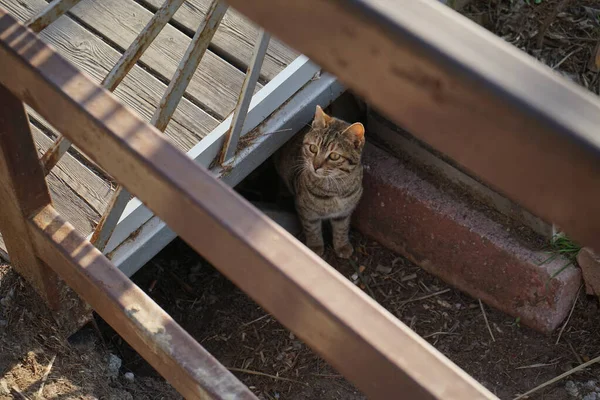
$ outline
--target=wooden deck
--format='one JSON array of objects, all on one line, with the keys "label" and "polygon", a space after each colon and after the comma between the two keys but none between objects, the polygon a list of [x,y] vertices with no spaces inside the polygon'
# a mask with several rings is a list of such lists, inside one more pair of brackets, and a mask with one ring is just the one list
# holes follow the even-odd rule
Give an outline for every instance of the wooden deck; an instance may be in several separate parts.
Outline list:
[{"label": "wooden deck", "polygon": [[[235,106],[253,50],[258,29],[241,15],[230,9],[225,16],[211,44],[165,132],[169,139],[181,150],[187,152],[229,116]],[[42,32],[39,36],[77,67],[88,74],[98,83],[104,78],[164,0],[85,0]],[[115,91],[116,96],[149,122],[210,3],[210,0],[189,0],[183,5]],[[55,207],[85,237],[92,232],[106,209],[116,185],[109,177],[101,173],[86,157],[72,148],[61,160],[48,176],[48,182]],[[260,79],[255,92],[272,79],[295,59],[299,54],[272,38],[261,70]],[[43,0],[0,0],[0,6],[23,22],[33,16],[49,4]],[[32,110],[30,116],[35,141],[41,155],[50,145],[58,133]],[[0,237],[0,253],[6,258],[6,249]]]}]

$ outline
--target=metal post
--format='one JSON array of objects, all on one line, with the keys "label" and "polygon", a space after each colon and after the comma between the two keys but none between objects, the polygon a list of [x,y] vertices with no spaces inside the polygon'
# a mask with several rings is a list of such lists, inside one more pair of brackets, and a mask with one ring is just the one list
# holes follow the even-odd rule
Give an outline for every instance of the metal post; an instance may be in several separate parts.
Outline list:
[{"label": "metal post", "polygon": [[37,33],[41,31],[68,11],[82,0],[55,0],[50,3],[39,13],[28,20],[25,24],[28,28]]},{"label": "metal post", "polygon": [[104,251],[109,240],[127,204],[131,198],[131,194],[126,189],[121,186],[119,186],[113,195],[109,204],[99,223],[96,227],[89,241],[100,251]]},{"label": "metal post", "polygon": [[262,66],[263,61],[267,51],[270,39],[270,35],[261,28],[254,49],[252,60],[247,72],[246,77],[241,90],[239,99],[235,109],[231,127],[225,139],[224,147],[224,151],[221,152],[220,161],[221,164],[235,155],[239,139],[247,114],[248,110]]},{"label": "metal post", "polygon": [[213,37],[228,7],[222,0],[214,0],[211,5],[202,23],[201,23],[185,53],[150,123],[161,131],[165,130],[176,108]]},{"label": "metal post", "polygon": [[[160,131],[164,131],[202,58],[228,7],[224,2],[217,0],[212,3],[204,20],[200,25],[181,62],[179,67],[174,76],[153,117],[152,122]],[[91,237],[91,241],[100,251],[104,250],[131,196],[127,190],[120,186],[114,194],[108,207]],[[171,5],[169,9],[172,15],[181,4],[181,0],[170,0],[179,4]],[[107,76],[106,81],[110,84],[111,76],[118,76],[116,72]],[[143,43],[140,34],[134,43]],[[170,5],[165,4],[163,10]],[[157,29],[155,37],[161,29]],[[115,66],[114,71],[118,68]],[[147,44],[143,49],[147,48]],[[135,54],[132,50],[131,54]]]}]

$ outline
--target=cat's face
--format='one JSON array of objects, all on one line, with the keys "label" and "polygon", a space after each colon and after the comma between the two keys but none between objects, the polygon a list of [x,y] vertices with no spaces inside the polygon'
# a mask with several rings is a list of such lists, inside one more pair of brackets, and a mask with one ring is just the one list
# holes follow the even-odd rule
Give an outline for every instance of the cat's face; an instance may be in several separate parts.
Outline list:
[{"label": "cat's face", "polygon": [[318,105],[310,131],[305,136],[302,149],[305,169],[319,177],[328,178],[340,178],[351,173],[360,166],[361,153],[364,146],[364,126],[360,123],[349,124],[326,114]]}]

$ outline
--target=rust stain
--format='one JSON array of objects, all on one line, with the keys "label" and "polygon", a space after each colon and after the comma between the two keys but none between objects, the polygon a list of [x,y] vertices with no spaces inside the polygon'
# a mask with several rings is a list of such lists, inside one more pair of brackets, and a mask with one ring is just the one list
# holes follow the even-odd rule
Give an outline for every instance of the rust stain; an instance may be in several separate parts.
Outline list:
[{"label": "rust stain", "polygon": [[61,136],[59,139],[54,142],[51,146],[43,155],[40,160],[45,176],[47,176],[50,172],[56,165],[60,159],[62,155],[60,149],[62,143],[65,138]]}]

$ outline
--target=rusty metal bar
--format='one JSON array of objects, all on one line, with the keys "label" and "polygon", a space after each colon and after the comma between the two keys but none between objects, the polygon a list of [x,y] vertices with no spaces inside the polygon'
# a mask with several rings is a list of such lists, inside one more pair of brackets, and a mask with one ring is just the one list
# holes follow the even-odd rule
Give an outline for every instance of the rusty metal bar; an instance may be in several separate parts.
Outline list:
[{"label": "rusty metal bar", "polygon": [[109,240],[128,202],[131,198],[131,194],[126,189],[119,185],[119,186],[113,195],[106,210],[91,236],[90,241],[98,250],[102,252],[104,251]]},{"label": "rusty metal bar", "polygon": [[34,242],[37,256],[50,266],[105,320],[186,399],[232,399],[257,400],[251,391],[236,378],[200,345],[148,296],[123,274],[103,255],[54,210],[50,205],[38,212],[30,222],[28,227]]},{"label": "rusty metal bar", "polygon": [[28,28],[35,32],[40,32],[67,12],[73,7],[78,4],[81,0],[54,0],[47,5],[44,9],[25,23]]},{"label": "rusty metal bar", "polygon": [[248,110],[260,73],[265,56],[267,52],[270,39],[270,35],[262,29],[260,29],[255,46],[252,59],[247,71],[246,75],[234,113],[231,126],[225,138],[224,149],[221,153],[220,162],[222,164],[234,156],[236,152],[239,139],[247,114]]},{"label": "rusty metal bar", "polygon": [[114,91],[123,78],[152,43],[165,26],[171,19],[184,2],[186,0],[165,0],[164,4],[157,11],[122,56],[104,80],[103,85],[108,91]]},{"label": "rusty metal bar", "polygon": [[[122,56],[102,82],[102,86],[110,91],[114,91],[130,70],[136,63],[180,7],[185,0],[165,0],[163,5],[153,16]],[[71,143],[61,135],[43,155],[41,159],[46,176],[58,162],[71,146]],[[55,2],[64,2],[64,0],[56,0]],[[111,233],[114,228],[112,226]]]},{"label": "rusty metal bar", "polygon": [[[36,99],[31,106],[124,185],[211,263],[320,354],[372,399],[391,399],[402,393],[408,398],[419,400],[496,399],[493,395],[303,245],[171,144],[160,131],[150,126],[124,106],[110,93],[100,88],[12,18],[0,13],[0,81],[21,98]],[[67,251],[81,258],[103,260],[92,246],[79,243]],[[53,258],[42,246],[48,240],[36,238],[37,252],[55,267],[60,269],[64,258]],[[63,223],[42,223],[36,219],[38,226],[44,226],[45,237],[59,230]],[[74,285],[80,284],[95,268],[85,268],[84,273],[70,279]],[[70,246],[65,237],[74,236],[70,227],[69,233],[52,236]]]},{"label": "rusty metal bar", "polygon": [[600,164],[599,160],[600,148],[600,103],[597,97],[554,73],[521,51],[440,3],[426,0],[413,0],[402,3],[402,8],[387,0],[292,0],[284,2],[273,0],[229,0],[230,5],[337,76],[347,86],[363,97],[392,120],[417,137],[448,156],[539,217],[556,224],[572,238],[595,249],[600,249]]},{"label": "rusty metal bar", "polygon": [[[110,91],[114,91],[121,81],[145,51],[184,2],[184,0],[166,0],[162,7],[157,11],[149,22],[123,55],[104,80],[102,85]],[[113,196],[99,223],[92,234],[91,241],[100,251],[104,250],[131,196],[125,189],[119,186]]]},{"label": "rusty metal bar", "polygon": [[221,0],[213,0],[202,23],[200,24],[167,89],[161,100],[157,109],[151,120],[151,124],[161,131],[165,130],[185,91],[213,37],[222,19],[228,8],[227,4]]},{"label": "rusty metal bar", "polygon": [[59,308],[59,300],[56,274],[36,258],[27,226],[27,219],[40,208],[51,203],[50,195],[37,156],[37,152],[32,138],[27,115],[23,103],[0,83],[0,180],[2,184],[0,188],[0,227],[13,267],[32,284],[37,291],[48,303],[55,310]]},{"label": "rusty metal bar", "polygon": [[[111,92],[115,90],[120,83],[173,16],[185,0],[165,0],[164,4],[153,16],[122,56],[102,82],[102,86]],[[92,235],[91,240],[99,250],[103,251],[122,214],[127,202],[132,196],[120,186],[113,195],[108,207]],[[44,154],[41,159],[45,174],[49,173],[71,146],[71,142],[61,135]]]}]

